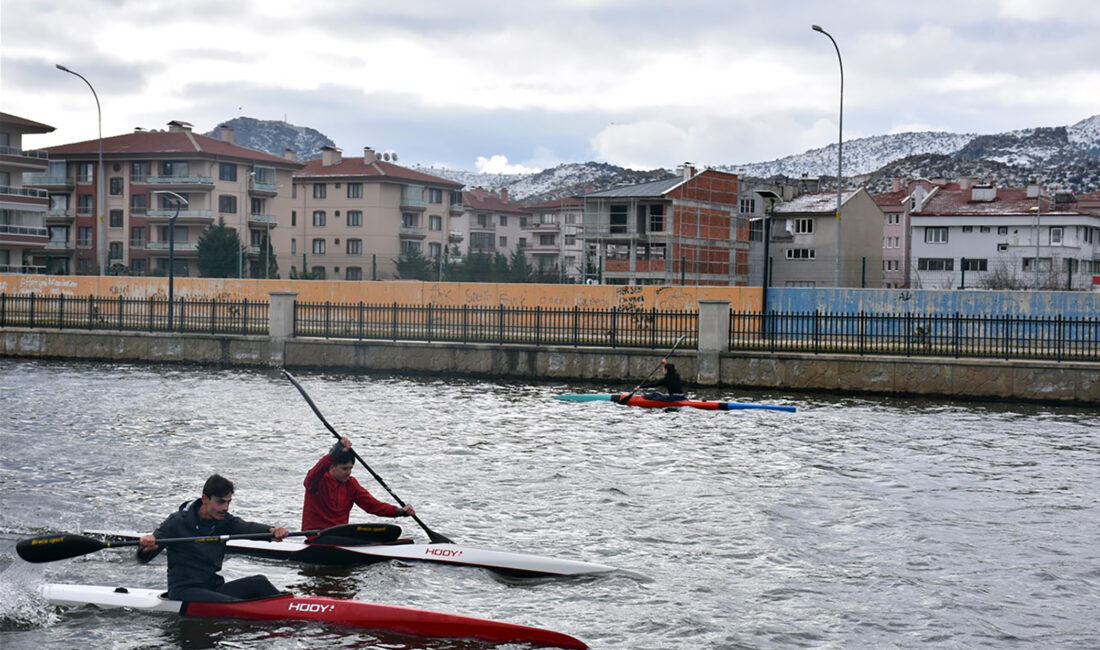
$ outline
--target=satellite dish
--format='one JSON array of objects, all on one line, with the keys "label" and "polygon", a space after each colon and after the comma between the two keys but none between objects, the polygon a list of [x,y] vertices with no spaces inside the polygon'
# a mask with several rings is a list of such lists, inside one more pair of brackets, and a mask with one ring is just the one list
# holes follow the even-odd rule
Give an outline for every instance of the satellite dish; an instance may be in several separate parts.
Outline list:
[{"label": "satellite dish", "polygon": [[398,159],[397,153],[395,152],[393,152],[391,157],[394,162],[396,162]]},{"label": "satellite dish", "polygon": [[384,152],[382,155],[383,160],[385,161],[389,161],[390,159],[390,155],[388,152]]}]

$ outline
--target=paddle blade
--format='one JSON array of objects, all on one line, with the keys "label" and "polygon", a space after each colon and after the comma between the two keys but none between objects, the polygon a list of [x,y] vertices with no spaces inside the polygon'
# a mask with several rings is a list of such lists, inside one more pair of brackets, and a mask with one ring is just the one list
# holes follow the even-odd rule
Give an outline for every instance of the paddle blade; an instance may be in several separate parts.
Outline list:
[{"label": "paddle blade", "polygon": [[797,412],[796,406],[772,405],[748,403],[725,402],[725,410],[766,410],[790,412]]},{"label": "paddle blade", "polygon": [[577,402],[600,401],[612,401],[612,394],[563,394],[561,395],[554,395],[553,397],[559,400]]},{"label": "paddle blade", "polygon": [[353,538],[368,542],[380,543],[391,542],[399,538],[402,531],[401,527],[393,524],[357,524],[353,523],[331,527],[320,531],[320,536],[336,536]]},{"label": "paddle blade", "polygon": [[93,538],[70,534],[45,536],[22,540],[15,545],[17,553],[25,562],[38,563],[50,562],[80,556],[107,548],[107,544]]}]

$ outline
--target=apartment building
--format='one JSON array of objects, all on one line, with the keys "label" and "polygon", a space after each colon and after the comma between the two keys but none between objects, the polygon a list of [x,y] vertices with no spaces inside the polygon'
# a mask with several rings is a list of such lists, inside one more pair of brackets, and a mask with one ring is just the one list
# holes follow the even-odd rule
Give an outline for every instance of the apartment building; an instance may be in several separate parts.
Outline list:
[{"label": "apartment building", "polygon": [[509,257],[518,250],[523,250],[526,256],[533,241],[528,225],[534,214],[525,206],[510,200],[506,189],[491,191],[480,187],[462,192],[464,212],[456,219],[455,227],[466,236],[461,250],[463,255],[478,253],[493,255],[500,253]]},{"label": "apartment building", "polygon": [[558,282],[581,282],[583,277],[585,256],[582,236],[584,201],[578,197],[564,197],[526,205],[532,216],[526,228],[529,233],[530,246],[525,250],[533,260],[532,266],[544,273],[558,273]]},{"label": "apartment building", "polygon": [[[244,249],[238,257],[238,277],[263,277],[264,245],[282,213],[288,214],[291,173],[302,166],[290,156],[283,158],[232,144],[233,130],[222,126],[218,139],[194,133],[189,122],[171,121],[164,130],[137,129],[132,133],[46,148],[50,160],[45,174],[25,176],[26,183],[48,190],[49,210],[46,218],[50,244],[45,254],[35,257],[50,273],[91,274],[99,272],[99,238],[104,232],[108,273],[165,274],[171,252],[177,276],[197,275],[197,241],[203,230],[220,219],[238,232]],[[104,214],[97,214],[97,163],[101,144],[104,167]]]},{"label": "apartment building", "polygon": [[1088,197],[1081,201],[1069,192],[1046,193],[1036,183],[1024,188],[999,188],[990,182],[974,183],[967,178],[958,182],[937,184],[922,206],[910,213],[912,287],[926,289],[946,289],[967,288],[1066,290],[1091,288],[1094,274],[1100,273],[1100,210],[1091,210]]},{"label": "apartment building", "polygon": [[584,194],[583,241],[603,282],[610,284],[639,284],[746,285],[748,281],[749,226],[747,218],[739,212],[738,176],[714,170],[698,172],[692,165],[684,165],[672,179],[615,188]]},{"label": "apartment building", "polygon": [[910,212],[922,206],[934,187],[933,181],[926,180],[894,179],[892,191],[886,193],[874,195],[873,199],[882,211],[884,220],[883,229],[882,258],[883,288],[910,288],[911,267],[909,263],[911,247],[910,234]]},{"label": "apartment building", "polygon": [[42,174],[48,167],[48,153],[23,149],[23,139],[25,135],[42,134],[54,131],[54,127],[0,111],[0,273],[44,273],[47,267],[38,261],[50,245],[46,221],[49,204],[48,193],[42,189],[24,186],[23,174]]},{"label": "apartment building", "polygon": [[362,157],[345,158],[337,147],[324,147],[320,158],[309,162],[294,175],[288,226],[277,229],[274,239],[281,269],[288,269],[290,277],[303,277],[303,270],[311,279],[384,280],[397,278],[396,262],[403,253],[416,250],[429,259],[438,260],[464,241],[465,237],[452,221],[463,214],[462,184],[399,166],[381,158],[371,147],[365,147]]}]

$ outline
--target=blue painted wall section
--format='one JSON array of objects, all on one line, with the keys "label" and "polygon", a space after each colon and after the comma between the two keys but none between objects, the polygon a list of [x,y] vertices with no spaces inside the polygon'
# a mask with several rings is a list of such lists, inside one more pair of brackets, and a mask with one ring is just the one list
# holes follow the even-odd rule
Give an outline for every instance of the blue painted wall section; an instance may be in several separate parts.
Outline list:
[{"label": "blue painted wall section", "polygon": [[860,312],[875,314],[909,314],[927,316],[944,316],[958,314],[964,317],[1060,317],[1073,319],[1100,317],[1100,292],[1044,292],[958,291],[842,288],[773,288],[768,289],[768,310],[778,312],[815,312],[856,315]]}]

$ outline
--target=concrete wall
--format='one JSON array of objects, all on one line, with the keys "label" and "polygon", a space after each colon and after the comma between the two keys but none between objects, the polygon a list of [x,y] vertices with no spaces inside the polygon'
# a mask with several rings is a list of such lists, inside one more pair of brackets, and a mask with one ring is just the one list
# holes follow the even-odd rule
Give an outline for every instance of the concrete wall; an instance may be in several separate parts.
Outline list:
[{"label": "concrete wall", "polygon": [[832,288],[787,288],[769,287],[767,300],[768,310],[783,312],[811,312],[815,310],[839,314],[854,314],[860,312],[895,314],[950,315],[957,312],[964,316],[990,316],[1053,317],[1059,315],[1069,318],[1100,317],[1100,292],[1002,291],[933,291],[929,290]]},{"label": "concrete wall", "polygon": [[[319,339],[285,339],[283,345],[266,337],[84,332],[13,328],[0,331],[0,357],[20,357],[142,362],[174,362],[236,366],[312,368],[352,372],[389,372],[432,375],[479,376],[520,380],[596,381],[608,383],[608,390],[626,390],[655,368],[664,352],[647,350],[373,341],[338,341]],[[678,350],[674,359],[686,380],[717,387],[854,393],[922,395],[937,397],[1045,401],[1100,406],[1100,364],[977,360],[938,358],[921,359],[824,355],[723,353]]]}]

